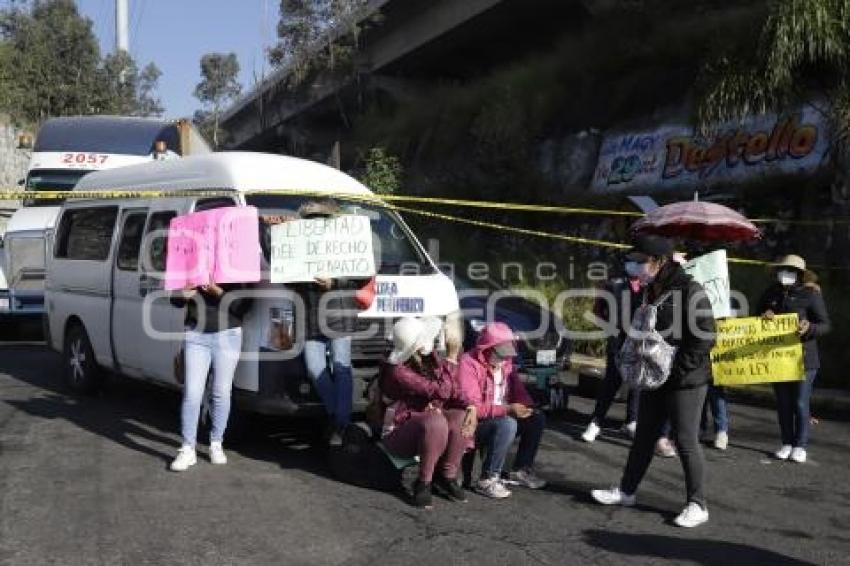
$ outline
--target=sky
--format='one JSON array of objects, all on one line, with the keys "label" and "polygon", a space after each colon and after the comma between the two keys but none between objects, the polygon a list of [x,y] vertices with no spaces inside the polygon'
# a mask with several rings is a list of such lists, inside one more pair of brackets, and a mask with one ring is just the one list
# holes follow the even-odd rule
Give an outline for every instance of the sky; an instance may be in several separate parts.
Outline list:
[{"label": "sky", "polygon": [[[168,118],[191,117],[201,103],[193,97],[194,86],[200,81],[199,60],[204,53],[215,51],[236,53],[241,67],[240,78],[244,93],[255,84],[255,78],[269,73],[269,65],[264,63],[263,46],[274,44],[279,4],[279,0],[129,0],[129,15],[130,51],[140,68],[153,61],[162,72],[158,91]],[[114,48],[114,0],[76,0],[81,14],[91,19],[103,53],[111,52]]]}]

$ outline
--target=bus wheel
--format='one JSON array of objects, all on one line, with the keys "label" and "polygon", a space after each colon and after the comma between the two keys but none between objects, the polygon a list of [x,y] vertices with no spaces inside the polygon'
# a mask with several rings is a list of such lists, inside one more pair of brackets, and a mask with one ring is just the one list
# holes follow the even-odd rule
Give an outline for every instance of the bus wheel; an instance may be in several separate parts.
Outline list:
[{"label": "bus wheel", "polygon": [[88,337],[82,325],[73,325],[66,333],[63,350],[64,372],[66,383],[71,390],[81,393],[92,393],[98,388],[101,382],[101,371],[97,363]]}]

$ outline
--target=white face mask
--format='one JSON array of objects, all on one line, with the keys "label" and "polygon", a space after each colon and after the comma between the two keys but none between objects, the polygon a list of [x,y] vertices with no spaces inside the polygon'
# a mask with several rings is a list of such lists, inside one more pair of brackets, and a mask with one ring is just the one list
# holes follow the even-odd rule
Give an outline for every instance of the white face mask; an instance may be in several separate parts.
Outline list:
[{"label": "white face mask", "polygon": [[787,287],[792,286],[797,282],[797,274],[793,271],[783,270],[777,271],[777,279],[782,285]]},{"label": "white face mask", "polygon": [[640,282],[641,286],[646,286],[652,283],[656,276],[650,273],[650,265],[647,261],[643,263],[637,263],[637,272],[635,276]]}]

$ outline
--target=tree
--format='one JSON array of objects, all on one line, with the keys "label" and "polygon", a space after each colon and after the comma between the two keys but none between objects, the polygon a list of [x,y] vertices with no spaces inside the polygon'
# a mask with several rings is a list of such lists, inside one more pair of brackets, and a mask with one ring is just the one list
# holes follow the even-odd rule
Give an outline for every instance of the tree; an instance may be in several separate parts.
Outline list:
[{"label": "tree", "polygon": [[105,113],[120,115],[129,115],[134,114],[137,108],[138,70],[135,62],[129,54],[122,50],[105,57],[100,71],[103,88],[101,92],[102,98],[100,102],[100,110]]},{"label": "tree", "polygon": [[241,85],[238,81],[238,74],[240,69],[236,54],[209,53],[202,56],[200,63],[200,71],[202,79],[195,88],[194,95],[206,108],[211,115],[212,125],[212,141],[215,148],[219,147],[219,122],[221,112],[225,105],[234,100],[241,93]]},{"label": "tree", "polygon": [[399,159],[382,147],[374,147],[369,150],[365,160],[365,173],[360,177],[360,181],[366,186],[379,194],[393,194],[401,188],[403,169]]},{"label": "tree", "polygon": [[4,109],[18,119],[30,122],[39,122],[50,116],[65,114],[87,114],[97,111],[99,48],[89,19],[81,17],[73,0],[35,0],[29,10],[24,7],[13,7],[0,11],[0,34],[5,45],[4,70]]},{"label": "tree", "polygon": [[350,61],[357,48],[360,34],[364,26],[379,20],[377,13],[369,17],[369,0],[281,0],[280,7],[281,16],[277,29],[279,41],[276,46],[269,50],[269,61],[276,66],[287,66],[290,71],[290,86],[298,86],[312,69],[319,68],[335,69],[343,63]]},{"label": "tree", "polygon": [[24,1],[0,11],[0,108],[19,121],[36,124],[51,116],[105,113],[148,116],[162,114],[163,109],[156,95],[157,81],[162,72],[151,62],[140,74],[135,62],[128,53],[121,51],[102,58],[92,28],[91,20],[81,17],[73,0],[36,0],[28,7]]},{"label": "tree", "polygon": [[163,72],[152,62],[144,67],[139,76],[137,91],[137,109],[136,114],[143,117],[152,116],[162,116],[164,109],[157,94],[159,77],[160,78]]},{"label": "tree", "polygon": [[699,123],[704,126],[729,119],[738,119],[748,114],[777,110],[810,99],[814,93],[826,98],[830,104],[828,112],[838,138],[846,138],[850,132],[850,0],[780,0],[772,3],[760,33],[728,47],[728,51],[708,63],[704,71],[698,110]]}]

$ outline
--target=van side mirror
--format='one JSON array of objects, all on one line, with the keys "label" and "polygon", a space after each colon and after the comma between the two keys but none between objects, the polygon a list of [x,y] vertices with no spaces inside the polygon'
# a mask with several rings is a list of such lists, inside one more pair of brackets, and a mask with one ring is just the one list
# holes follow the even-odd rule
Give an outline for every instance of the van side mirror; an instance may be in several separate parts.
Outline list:
[{"label": "van side mirror", "polygon": [[26,179],[22,178],[17,181],[17,185],[20,186],[24,186],[26,182]]}]

